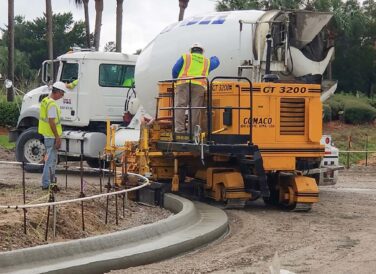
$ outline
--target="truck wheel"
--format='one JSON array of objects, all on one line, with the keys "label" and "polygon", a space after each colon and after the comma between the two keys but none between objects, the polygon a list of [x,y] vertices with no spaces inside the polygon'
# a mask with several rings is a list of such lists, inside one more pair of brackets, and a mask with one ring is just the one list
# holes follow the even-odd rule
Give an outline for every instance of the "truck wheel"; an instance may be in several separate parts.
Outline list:
[{"label": "truck wheel", "polygon": [[45,147],[43,141],[43,136],[39,134],[36,127],[31,127],[21,133],[16,143],[16,157],[17,161],[21,162],[25,162],[25,170],[29,172],[42,172],[43,166],[26,165],[31,162],[32,164],[39,163],[43,163],[43,158],[45,154]]}]

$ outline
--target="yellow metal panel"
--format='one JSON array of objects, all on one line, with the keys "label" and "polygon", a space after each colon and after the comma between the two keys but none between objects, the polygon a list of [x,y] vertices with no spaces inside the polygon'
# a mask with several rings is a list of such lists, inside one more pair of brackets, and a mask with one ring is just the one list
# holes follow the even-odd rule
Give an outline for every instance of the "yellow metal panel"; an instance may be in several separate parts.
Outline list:
[{"label": "yellow metal panel", "polygon": [[319,191],[318,187],[314,178],[303,176],[297,176],[293,179],[295,180],[294,185],[295,196],[294,198],[295,202],[308,203],[314,203],[319,201],[318,195]]},{"label": "yellow metal panel", "polygon": [[290,155],[285,157],[278,155],[274,157],[272,156],[267,157],[263,156],[263,162],[264,168],[266,171],[277,170],[295,170],[295,157],[291,157]]},{"label": "yellow metal panel", "polygon": [[322,136],[322,104],[320,100],[320,98],[312,98],[310,99],[309,108],[309,137],[310,141],[315,142],[319,142]]},{"label": "yellow metal panel", "polygon": [[222,183],[224,184],[226,188],[244,188],[244,185],[243,178],[240,172],[239,172],[227,171],[229,172],[214,173],[213,176],[213,184]]}]

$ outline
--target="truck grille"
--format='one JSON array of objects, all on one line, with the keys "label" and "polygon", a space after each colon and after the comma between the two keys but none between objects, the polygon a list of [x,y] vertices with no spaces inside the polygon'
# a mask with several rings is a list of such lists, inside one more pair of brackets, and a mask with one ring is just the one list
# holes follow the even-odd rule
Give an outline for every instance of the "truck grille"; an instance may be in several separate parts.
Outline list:
[{"label": "truck grille", "polygon": [[280,135],[304,135],[305,131],[305,98],[281,98],[280,103]]}]

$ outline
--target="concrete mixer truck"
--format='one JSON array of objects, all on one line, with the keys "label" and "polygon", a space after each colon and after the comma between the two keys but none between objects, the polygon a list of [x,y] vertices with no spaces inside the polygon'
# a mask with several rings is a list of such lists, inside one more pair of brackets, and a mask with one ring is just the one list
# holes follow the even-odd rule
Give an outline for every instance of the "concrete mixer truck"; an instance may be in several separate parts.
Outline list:
[{"label": "concrete mixer truck", "polygon": [[322,76],[334,55],[333,42],[326,27],[332,17],[331,13],[323,13],[303,11],[286,12],[273,10],[269,11],[246,10],[243,11],[218,12],[196,16],[174,23],[167,27],[144,48],[137,61],[135,75],[138,97],[145,108],[153,115],[155,111],[155,101],[149,99],[157,94],[157,85],[158,81],[171,78],[171,69],[175,62],[182,54],[187,52],[194,42],[200,42],[205,49],[205,55],[210,56],[214,55],[219,57],[221,64],[209,77],[215,77],[219,75],[238,76],[248,77],[252,82],[261,82],[265,73],[266,65],[266,48],[268,34],[272,42],[270,69],[272,73],[278,75],[281,80],[285,80],[299,82],[320,83],[323,89],[321,97],[325,101],[335,90],[337,85],[335,81],[322,81]]}]

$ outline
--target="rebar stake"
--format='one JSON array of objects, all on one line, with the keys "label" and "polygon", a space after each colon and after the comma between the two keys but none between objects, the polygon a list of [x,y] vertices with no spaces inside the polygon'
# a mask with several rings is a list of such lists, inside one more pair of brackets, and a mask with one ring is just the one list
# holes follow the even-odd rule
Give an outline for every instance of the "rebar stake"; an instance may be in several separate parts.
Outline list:
[{"label": "rebar stake", "polygon": [[[78,197],[82,198],[85,197],[83,183],[83,166],[84,148],[83,144],[84,140],[82,139],[80,140],[81,146],[80,164],[80,175],[81,179],[80,196]],[[82,230],[85,231],[85,227],[84,212],[84,203],[85,202],[81,201],[81,206],[82,224]]]},{"label": "rebar stake", "polygon": [[365,152],[366,150],[365,155],[366,159],[365,161],[365,165],[368,166],[368,134],[366,134],[365,147]]},{"label": "rebar stake", "polygon": [[[22,179],[23,195],[23,203],[26,204],[26,196],[25,175],[25,163],[23,160],[22,165]],[[26,215],[27,211],[26,208],[23,208],[24,216],[24,234],[27,234],[26,222],[27,224]]]},{"label": "rebar stake", "polygon": [[48,206],[47,217],[46,226],[45,237],[45,241],[47,241],[48,235],[49,220],[50,210],[50,206]]},{"label": "rebar stake", "polygon": [[[104,172],[102,168],[101,158],[100,156],[100,152],[98,156],[99,170],[99,178],[100,182],[99,180],[100,186],[100,192],[101,194],[103,190],[102,189],[102,175],[104,179]],[[103,161],[104,163],[106,162],[104,161]]]},{"label": "rebar stake", "polygon": [[84,211],[84,203],[82,200],[81,204],[82,218],[82,230],[85,231],[85,226]]},{"label": "rebar stake", "polygon": [[126,193],[123,193],[122,197],[123,195],[123,218],[125,218],[125,197]]},{"label": "rebar stake", "polygon": [[[108,214],[109,200],[109,196],[107,196],[106,199],[106,207],[105,220],[105,224],[109,223],[108,222]],[[110,179],[111,178],[110,173],[110,169],[109,171],[108,178],[108,182],[106,187],[107,189],[107,193],[111,192],[110,191],[111,186]]]},{"label": "rebar stake", "polygon": [[118,219],[118,195],[115,195],[115,202],[116,210],[115,208],[116,216],[116,225],[118,225],[119,224]]},{"label": "rebar stake", "polygon": [[[45,240],[46,242],[48,238],[49,222],[50,210],[50,206],[48,206],[47,216],[46,227],[45,236]],[[49,198],[48,202],[53,202],[55,201],[53,188],[50,185],[49,190]],[[51,167],[50,170],[51,172]]]},{"label": "rebar stake", "polygon": [[66,159],[65,164],[65,190],[67,190],[67,186],[68,174],[67,169],[68,171],[68,162],[67,153],[69,149],[69,140],[67,139],[65,139],[66,143],[65,156],[65,161]]}]

